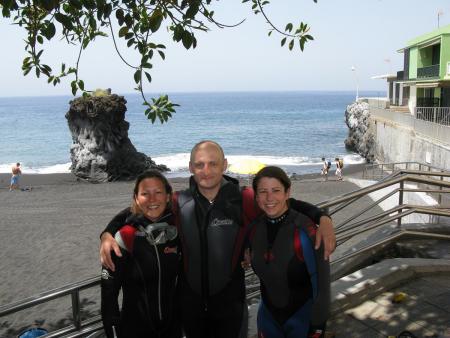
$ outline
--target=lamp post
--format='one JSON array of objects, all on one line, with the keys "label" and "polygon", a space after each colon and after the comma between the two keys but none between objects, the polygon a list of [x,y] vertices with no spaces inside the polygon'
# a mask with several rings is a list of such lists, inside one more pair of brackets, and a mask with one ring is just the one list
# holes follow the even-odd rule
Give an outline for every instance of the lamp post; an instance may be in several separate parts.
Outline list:
[{"label": "lamp post", "polygon": [[438,29],[440,26],[440,16],[442,16],[444,14],[442,9],[440,9],[437,14],[438,24]]},{"label": "lamp post", "polygon": [[355,101],[358,101],[359,95],[359,88],[357,74],[356,69],[353,65],[351,68],[351,69],[354,74],[355,81],[356,87],[356,97]]}]

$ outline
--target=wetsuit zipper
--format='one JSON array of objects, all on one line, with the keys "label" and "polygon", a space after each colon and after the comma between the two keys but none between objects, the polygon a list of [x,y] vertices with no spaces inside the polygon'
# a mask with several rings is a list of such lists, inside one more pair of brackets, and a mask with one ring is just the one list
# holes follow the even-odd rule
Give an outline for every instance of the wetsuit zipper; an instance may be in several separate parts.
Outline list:
[{"label": "wetsuit zipper", "polygon": [[203,235],[202,242],[202,248],[204,253],[202,256],[202,262],[203,266],[202,273],[202,280],[203,288],[202,286],[203,296],[203,302],[205,311],[209,310],[208,309],[209,285],[209,279],[208,256],[208,246],[207,235],[209,216],[212,208],[212,204],[208,209],[205,216],[203,223],[202,230]]}]

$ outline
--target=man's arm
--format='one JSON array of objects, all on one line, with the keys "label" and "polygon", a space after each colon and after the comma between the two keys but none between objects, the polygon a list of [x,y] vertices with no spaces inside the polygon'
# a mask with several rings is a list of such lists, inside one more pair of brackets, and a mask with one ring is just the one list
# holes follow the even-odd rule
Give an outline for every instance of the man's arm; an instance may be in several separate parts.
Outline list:
[{"label": "man's arm", "polygon": [[324,259],[328,260],[330,255],[333,253],[336,247],[336,237],[334,232],[333,225],[332,221],[329,215],[324,210],[317,207],[307,202],[296,200],[290,197],[289,201],[289,205],[295,210],[307,216],[312,219],[315,223],[319,225],[316,236],[315,248],[318,249],[323,241],[324,245]]},{"label": "man's arm", "polygon": [[112,271],[106,267],[102,266],[101,283],[101,311],[103,324],[106,335],[108,338],[112,338],[116,337],[113,329],[117,330],[120,320],[120,312],[118,300],[119,292],[122,286],[122,277],[124,269],[123,267],[126,262],[127,254],[125,251],[125,257],[119,258],[113,254],[112,260],[116,263],[117,267],[116,271]]},{"label": "man's arm", "polygon": [[123,226],[127,218],[131,213],[130,208],[126,208],[117,214],[109,223],[101,234],[100,239],[101,239],[100,252],[100,256],[101,264],[106,267],[113,271],[115,270],[115,265],[111,258],[111,251],[114,251],[117,256],[121,258],[121,251],[117,243],[113,237],[118,230]]}]

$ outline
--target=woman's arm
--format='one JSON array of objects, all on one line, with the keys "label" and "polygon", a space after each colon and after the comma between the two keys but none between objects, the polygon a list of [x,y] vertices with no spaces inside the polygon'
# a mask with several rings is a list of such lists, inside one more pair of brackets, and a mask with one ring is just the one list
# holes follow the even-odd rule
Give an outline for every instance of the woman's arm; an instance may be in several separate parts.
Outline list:
[{"label": "woman's arm", "polygon": [[[330,267],[329,262],[324,259],[323,248],[315,251],[314,249],[317,273],[317,296],[314,301],[310,323],[310,333],[311,337],[324,337],[326,325],[329,315],[330,310],[331,292]],[[321,335],[318,335],[320,331]],[[312,335],[316,333],[316,336]]]}]

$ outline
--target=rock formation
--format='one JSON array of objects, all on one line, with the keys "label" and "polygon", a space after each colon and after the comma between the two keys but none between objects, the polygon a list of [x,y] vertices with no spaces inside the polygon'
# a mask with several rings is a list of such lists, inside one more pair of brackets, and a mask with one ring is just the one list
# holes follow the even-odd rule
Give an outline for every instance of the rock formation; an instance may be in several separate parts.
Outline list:
[{"label": "rock formation", "polygon": [[93,182],[99,182],[134,179],[139,174],[147,169],[153,168],[161,170],[169,170],[163,165],[156,165],[152,159],[144,154],[137,151],[128,137],[129,122],[125,121],[126,101],[123,96],[111,95],[84,98],[80,97],[70,102],[70,110],[65,114],[71,132],[73,143],[70,150],[72,163],[71,170],[76,176]]},{"label": "rock formation", "polygon": [[346,148],[359,154],[365,158],[369,162],[373,162],[375,159],[375,140],[373,132],[370,127],[370,112],[368,103],[364,102],[356,102],[346,107],[345,115],[346,123],[349,129],[348,136],[345,142]]}]

